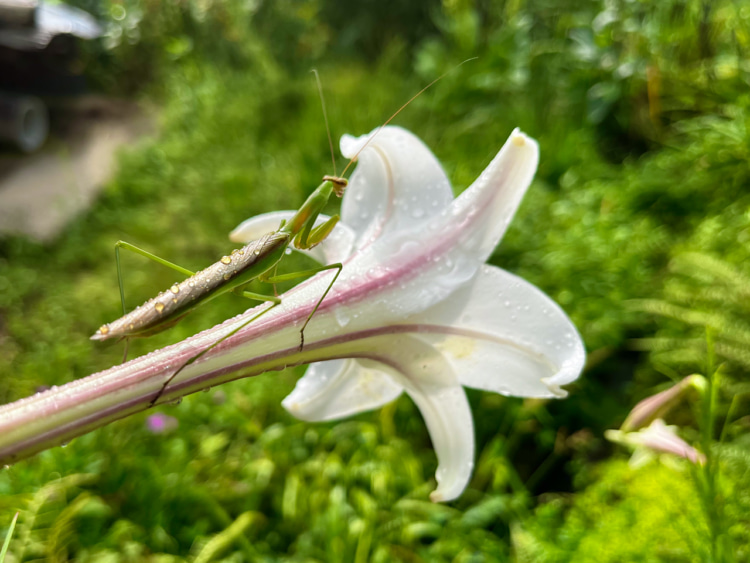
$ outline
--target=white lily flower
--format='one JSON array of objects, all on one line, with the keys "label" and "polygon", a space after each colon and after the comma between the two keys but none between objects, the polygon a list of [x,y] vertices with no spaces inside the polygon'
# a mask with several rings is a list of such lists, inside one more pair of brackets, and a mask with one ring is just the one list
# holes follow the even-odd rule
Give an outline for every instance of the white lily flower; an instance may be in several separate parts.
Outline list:
[{"label": "white lily flower", "polygon": [[[328,239],[310,252],[321,263],[344,262],[343,272],[306,331],[306,350],[322,345],[332,360],[313,364],[283,403],[289,412],[306,421],[332,420],[383,406],[405,392],[413,399],[425,419],[438,459],[437,488],[430,497],[434,501],[448,501],[459,497],[471,477],[474,460],[473,421],[462,385],[520,397],[566,397],[562,386],[578,378],[586,358],[582,341],[566,314],[536,287],[501,269],[484,263],[503,235],[535,173],[538,160],[538,143],[516,130],[477,181],[455,200],[444,172],[428,148],[412,134],[398,127],[385,127],[363,150],[342,204],[341,221]],[[282,306],[268,314],[278,318],[320,295],[332,277],[325,273],[287,292]],[[290,219],[294,211],[265,214],[242,223],[230,236],[236,242],[246,242],[277,228],[281,220]],[[356,139],[345,135],[340,143],[343,155],[353,157],[373,134]]]},{"label": "white lily flower", "polygon": [[[585,360],[581,339],[563,311],[539,290],[514,275],[484,263],[504,233],[537,168],[538,144],[516,130],[477,181],[455,200],[444,172],[431,152],[411,132],[388,126],[362,151],[342,206],[342,222],[312,254],[323,262],[345,262],[339,278],[305,330],[305,349],[299,350],[301,326],[332,280],[333,271],[322,272],[282,295],[282,303],[250,323],[268,304],[261,305],[184,341],[88,377],[0,407],[0,463],[11,463],[128,415],[150,408],[156,396],[160,404],[232,380],[295,365],[315,362],[283,403],[292,413],[306,420],[329,420],[380,407],[406,391],[423,415],[438,458],[436,501],[454,500],[465,489],[472,472],[474,456],[473,422],[463,386],[526,397],[565,397],[562,386],[578,378]],[[231,237],[240,242],[277,228],[283,212],[256,217],[240,226]],[[342,141],[343,154],[353,156],[369,137],[346,137]]]}]

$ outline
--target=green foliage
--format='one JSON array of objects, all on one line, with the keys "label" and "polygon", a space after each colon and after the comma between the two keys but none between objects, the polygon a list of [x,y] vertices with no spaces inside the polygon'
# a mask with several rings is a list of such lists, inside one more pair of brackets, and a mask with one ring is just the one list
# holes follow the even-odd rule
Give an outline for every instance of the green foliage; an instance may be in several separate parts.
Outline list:
[{"label": "green foliage", "polygon": [[[513,530],[513,545],[517,560],[523,562],[547,563],[572,561],[604,563],[623,561],[664,562],[702,562],[711,560],[708,544],[708,528],[688,462],[667,465],[656,462],[639,469],[631,469],[624,461],[610,461],[598,467],[594,481],[583,491],[570,498],[554,496],[538,508],[532,521],[518,524]],[[726,511],[734,517],[728,531],[736,545],[745,546],[737,552],[734,560],[741,561],[747,557],[748,535],[747,529],[748,477],[747,453],[745,449],[742,460],[736,459],[724,465],[725,478],[720,485],[720,495]]]},{"label": "green foliage", "polygon": [[665,286],[664,299],[638,301],[633,304],[642,310],[670,318],[698,329],[686,338],[678,338],[673,335],[640,340],[640,344],[654,351],[654,360],[662,363],[701,365],[706,353],[704,336],[707,329],[715,333],[714,349],[718,356],[735,364],[746,372],[750,371],[750,308],[747,301],[750,296],[750,278],[723,260],[707,254],[695,253],[686,253],[677,256],[669,265],[673,276]]},{"label": "green foliage", "polygon": [[[638,392],[634,372],[654,372],[644,355],[632,352],[632,339],[656,335],[660,355],[650,357],[660,370],[667,356],[700,361],[705,324],[716,330],[716,352],[745,374],[748,337],[745,261],[750,233],[747,189],[750,13],[740,2],[506,0],[379,4],[378,9],[332,1],[77,1],[103,19],[108,31],[102,46],[87,45],[92,84],[121,96],[136,93],[160,107],[160,133],[121,154],[118,172],[94,206],[47,247],[18,237],[0,240],[0,401],[16,400],[43,385],[63,384],[119,362],[121,349],[94,347],[87,337],[120,313],[111,245],[122,238],[194,270],[227,252],[226,234],[249,215],[296,207],[330,167],[318,98],[308,69],[315,64],[321,72],[334,135],[372,131],[427,81],[465,59],[478,55],[418,99],[395,120],[419,135],[436,152],[459,192],[472,182],[516,125],[539,140],[542,153],[536,180],[492,261],[545,289],[572,316],[591,352],[589,368],[566,401],[544,405],[471,392],[477,435],[477,467],[470,489],[450,507],[427,503],[435,461],[422,421],[408,400],[352,421],[322,425],[293,422],[278,407],[302,369],[270,374],[187,399],[175,412],[180,427],[163,435],[151,435],[139,414],[0,472],[0,519],[22,511],[7,560],[152,561],[508,561],[706,561],[707,529],[689,472],[656,465],[633,472],[620,461],[596,463],[610,452],[600,442],[601,429],[616,426]],[[727,410],[729,441],[720,446],[719,492],[737,560],[748,559],[748,466],[740,378],[722,389],[738,397]],[[246,302],[226,297],[195,313],[166,334],[132,344],[133,356],[185,338],[246,309]],[[126,298],[131,307],[176,281],[172,273],[129,255],[125,258]],[[673,318],[658,320],[627,305],[637,298]]]},{"label": "green foliage", "polygon": [[[149,560],[160,561],[269,561],[286,555],[288,561],[444,561],[465,560],[470,552],[489,561],[507,560],[509,523],[526,509],[524,497],[510,493],[501,479],[484,494],[473,489],[453,508],[428,501],[435,461],[427,451],[415,452],[412,441],[424,443],[427,437],[410,404],[401,403],[373,417],[331,425],[308,425],[257,408],[257,400],[266,395],[253,381],[231,384],[228,396],[222,391],[190,397],[171,412],[179,419],[179,429],[158,436],[149,433],[142,414],[82,438],[0,473],[0,491],[5,492],[0,514],[20,509],[19,531],[10,548],[16,562],[45,557],[50,560],[113,561]],[[53,479],[38,490],[37,479],[52,472],[68,475]],[[486,455],[477,472],[487,473],[497,461]],[[394,425],[411,438],[407,441],[392,434]],[[120,453],[107,451],[106,443],[120,443]]]}]

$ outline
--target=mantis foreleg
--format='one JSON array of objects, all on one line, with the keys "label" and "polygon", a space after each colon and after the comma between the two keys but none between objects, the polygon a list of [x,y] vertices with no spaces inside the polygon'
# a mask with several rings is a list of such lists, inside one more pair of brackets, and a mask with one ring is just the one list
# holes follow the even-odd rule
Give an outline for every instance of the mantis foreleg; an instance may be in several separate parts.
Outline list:
[{"label": "mantis foreleg", "polygon": [[[117,269],[118,282],[123,312],[123,315],[127,313],[125,304],[124,287],[120,257],[120,247],[140,255],[184,275],[188,277],[193,276],[194,272],[166,260],[136,246],[124,241],[118,241],[115,245],[115,250]],[[280,299],[277,297],[265,295],[247,291],[238,290],[234,293],[246,298],[258,301],[267,302],[271,302],[276,305],[280,303]],[[127,360],[127,356],[129,344],[129,338],[125,336],[125,347],[123,359],[123,363]]]},{"label": "mantis foreleg", "polygon": [[152,400],[149,405],[149,408],[154,406],[155,404],[163,394],[167,387],[181,371],[189,365],[193,363],[212,349],[228,338],[232,336],[249,324],[262,316],[281,303],[279,299],[278,302],[273,302],[271,306],[246,321],[222,337],[188,360],[169,377],[162,386],[156,396]]},{"label": "mantis foreleg", "polygon": [[[115,251],[118,281],[123,315],[127,314],[124,293],[124,285],[122,277],[122,272],[120,258],[120,248],[124,248],[149,259],[155,262],[172,269],[189,277],[195,274],[194,273],[180,266],[163,259],[136,246],[121,240],[115,243]],[[123,358],[123,364],[127,359],[129,344],[129,338],[125,336],[125,348]]]},{"label": "mantis foreleg", "polygon": [[118,281],[123,311],[123,314],[126,314],[126,310],[124,294],[124,285],[123,285],[119,250],[121,247],[147,258],[155,262],[172,269],[189,277],[195,273],[180,266],[163,259],[136,246],[121,240],[115,243],[115,250],[117,269]]},{"label": "mantis foreleg", "polygon": [[304,331],[313,316],[316,312],[340,274],[343,267],[342,263],[336,263],[308,270],[275,276],[267,277],[260,276],[259,280],[268,283],[276,283],[291,280],[329,270],[336,269],[337,271],[332,280],[324,292],[312,311],[308,316],[300,331],[300,345],[299,350],[302,351],[304,344]]}]

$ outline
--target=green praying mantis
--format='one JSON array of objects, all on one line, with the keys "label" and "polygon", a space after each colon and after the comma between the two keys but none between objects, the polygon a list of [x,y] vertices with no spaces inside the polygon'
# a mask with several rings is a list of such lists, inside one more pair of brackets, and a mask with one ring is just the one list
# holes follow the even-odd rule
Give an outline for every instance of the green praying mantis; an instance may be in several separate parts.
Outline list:
[{"label": "green praying mantis", "polygon": [[[300,352],[304,346],[304,331],[338,278],[343,267],[340,262],[302,271],[276,275],[276,270],[290,247],[300,250],[311,249],[329,236],[339,219],[337,214],[316,227],[315,223],[333,194],[342,197],[349,182],[344,176],[362,151],[377,135],[381,129],[387,125],[416,98],[451,71],[469,61],[465,61],[428,84],[413,96],[382,124],[347,164],[341,176],[335,175],[335,161],[322,91],[317,73],[313,70],[317,80],[334,168],[334,176],[325,175],[321,183],[296,212],[291,220],[282,222],[276,231],[270,232],[225,256],[215,263],[196,273],[177,265],[124,241],[118,241],[115,246],[118,280],[124,316],[112,322],[101,326],[90,339],[100,341],[116,338],[126,340],[125,359],[127,355],[127,342],[129,338],[151,336],[172,327],[196,308],[221,295],[231,292],[256,301],[267,302],[271,305],[249,319],[192,357],[169,376],[148,406],[154,406],[169,385],[180,372],[219,344],[281,303],[280,297],[249,292],[245,288],[255,280],[270,284],[293,280],[330,270],[337,270],[335,274],[300,329]],[[120,257],[120,248],[131,251],[172,269],[188,277],[130,312],[126,312]]]}]

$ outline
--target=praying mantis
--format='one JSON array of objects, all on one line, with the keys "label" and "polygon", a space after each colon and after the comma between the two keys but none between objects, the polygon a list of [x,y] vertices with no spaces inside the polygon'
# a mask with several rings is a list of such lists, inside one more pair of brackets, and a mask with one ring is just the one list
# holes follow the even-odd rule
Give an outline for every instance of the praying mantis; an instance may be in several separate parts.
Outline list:
[{"label": "praying mantis", "polygon": [[[298,272],[276,275],[276,269],[290,247],[300,250],[311,249],[329,236],[339,219],[337,214],[316,227],[316,222],[332,195],[342,198],[349,181],[343,176],[361,152],[377,135],[380,130],[387,125],[416,98],[451,71],[469,61],[464,61],[449,71],[435,79],[413,96],[385,121],[351,159],[340,176],[335,175],[335,161],[322,91],[317,73],[315,73],[323,109],[334,168],[334,175],[327,175],[290,220],[282,222],[276,231],[270,232],[223,257],[219,261],[196,273],[181,267],[124,241],[118,241],[115,246],[118,279],[124,316],[112,322],[101,326],[91,338],[98,341],[150,336],[170,328],[199,306],[221,295],[232,292],[253,300],[271,303],[270,307],[266,308],[191,358],[170,375],[148,406],[154,406],[174,378],[184,369],[219,344],[281,303],[280,297],[246,291],[244,287],[256,280],[271,284],[297,279],[325,271],[336,270],[335,274],[300,329],[300,352],[304,346],[304,331],[338,278],[343,267],[340,262]],[[126,313],[120,262],[120,247],[129,250],[174,270],[188,277],[130,312]]]}]

